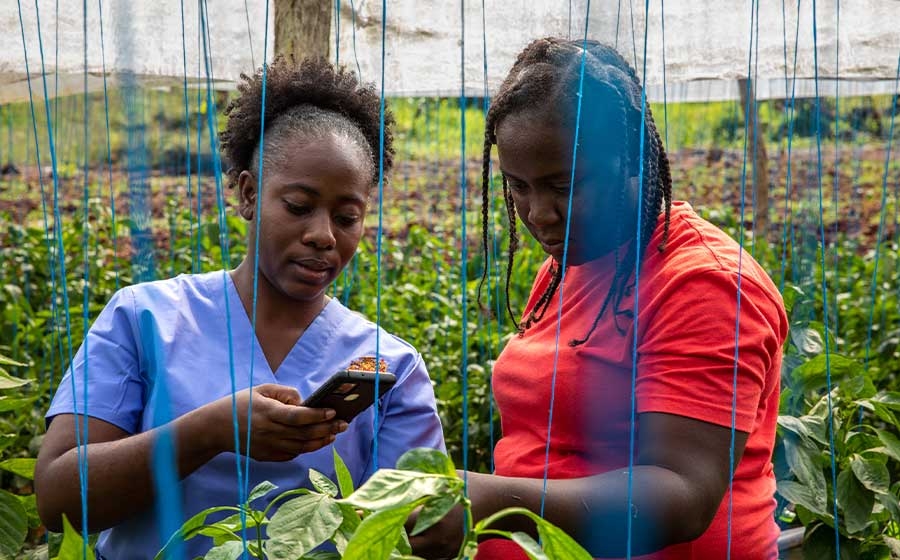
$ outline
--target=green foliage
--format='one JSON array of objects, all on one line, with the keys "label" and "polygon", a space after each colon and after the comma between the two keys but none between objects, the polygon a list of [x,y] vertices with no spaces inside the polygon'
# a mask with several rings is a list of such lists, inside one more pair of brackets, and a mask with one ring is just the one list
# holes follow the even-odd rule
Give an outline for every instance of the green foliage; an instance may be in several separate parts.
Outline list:
[{"label": "green foliage", "polygon": [[791,316],[791,336],[786,346],[783,373],[782,411],[803,411],[779,416],[779,443],[776,449],[776,460],[785,470],[779,474],[778,493],[792,504],[798,518],[805,525],[804,556],[811,558],[835,557],[834,529],[837,525],[842,558],[887,558],[900,530],[900,426],[897,415],[900,410],[900,394],[874,384],[882,380],[871,376],[860,363],[849,357],[825,352],[825,333],[822,325],[808,320],[807,307],[812,303],[803,291],[791,286],[785,294]]},{"label": "green foliage", "polygon": [[[200,536],[213,537],[214,547],[203,557],[207,559],[238,558],[244,551],[240,515],[233,515],[221,521],[205,523],[210,515],[226,510],[239,509],[247,519],[246,527],[252,531],[247,542],[247,552],[252,558],[316,560],[336,558],[358,560],[417,559],[412,554],[405,527],[412,510],[422,507],[412,534],[417,534],[436,523],[454,507],[460,505],[468,511],[466,518],[471,519],[471,505],[465,494],[464,484],[449,457],[436,450],[421,448],[408,451],[398,461],[396,469],[381,469],[356,491],[337,499],[338,486],[312,469],[309,474],[315,490],[290,490],[278,495],[265,510],[254,509],[251,503],[276,489],[266,481],[251,491],[250,499],[239,508],[212,507],[190,518],[155,557],[159,560],[178,542]],[[505,536],[520,544],[531,559],[560,560],[590,560],[590,555],[563,531],[524,508],[511,508],[499,512],[473,526],[470,521],[457,558],[470,557],[477,544],[479,536],[491,534]],[[498,531],[492,527],[498,520],[511,515],[525,515],[535,522],[541,540],[540,544],[526,534]],[[332,543],[338,552],[314,550],[327,542]],[[341,473],[343,462],[335,452],[335,471]],[[268,516],[270,510],[277,502],[282,502],[273,515]]]}]

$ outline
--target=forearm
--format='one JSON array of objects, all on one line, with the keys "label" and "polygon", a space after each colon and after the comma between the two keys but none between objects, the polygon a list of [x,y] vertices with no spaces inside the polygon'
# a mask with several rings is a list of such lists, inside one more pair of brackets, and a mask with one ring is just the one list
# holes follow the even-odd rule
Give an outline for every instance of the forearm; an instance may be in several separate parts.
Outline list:
[{"label": "forearm", "polygon": [[[628,470],[619,470],[587,478],[548,480],[544,517],[574,537],[595,556],[621,557],[626,555],[628,528],[627,504],[628,500]],[[707,524],[697,510],[690,487],[682,477],[667,469],[653,466],[636,466],[633,471],[632,498],[631,553],[638,555],[654,551],[676,543],[692,540],[702,533]],[[476,522],[503,508],[520,506],[539,514],[543,484],[542,479],[510,478],[469,473],[474,518]],[[510,516],[493,527],[509,531],[524,531],[536,536],[535,525],[524,516]]]},{"label": "forearm", "polygon": [[[92,443],[86,446],[86,457],[88,466],[87,487],[87,505],[90,532],[94,532],[114,526],[131,516],[152,506],[155,495],[152,462],[161,429],[171,429],[179,479],[192,473],[220,452],[220,447],[209,434],[210,429],[201,408],[177,419],[166,426],[118,440]],[[73,448],[61,455],[47,466],[43,479],[54,483],[52,489],[37,488],[41,496],[41,516],[51,530],[60,530],[62,513],[66,515],[74,527],[81,528],[82,512],[79,466],[79,453],[84,454],[84,449]]]}]

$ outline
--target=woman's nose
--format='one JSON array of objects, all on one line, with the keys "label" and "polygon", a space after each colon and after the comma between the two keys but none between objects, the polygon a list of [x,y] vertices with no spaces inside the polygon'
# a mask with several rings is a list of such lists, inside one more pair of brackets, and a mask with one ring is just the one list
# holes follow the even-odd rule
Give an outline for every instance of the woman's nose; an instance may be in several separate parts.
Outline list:
[{"label": "woman's nose", "polygon": [[336,242],[332,228],[331,218],[327,212],[316,212],[314,218],[308,221],[306,229],[304,230],[302,240],[306,244],[322,250],[329,250],[334,248]]},{"label": "woman's nose", "polygon": [[528,220],[535,226],[545,226],[554,224],[560,217],[555,204],[551,197],[546,195],[535,194],[529,204]]}]

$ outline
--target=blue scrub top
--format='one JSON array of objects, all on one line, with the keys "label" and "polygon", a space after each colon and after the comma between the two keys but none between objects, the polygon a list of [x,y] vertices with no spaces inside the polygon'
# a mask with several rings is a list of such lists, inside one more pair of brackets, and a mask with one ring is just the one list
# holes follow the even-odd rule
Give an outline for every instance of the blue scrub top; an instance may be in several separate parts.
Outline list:
[{"label": "blue scrub top", "polygon": [[[296,387],[303,399],[355,358],[376,355],[376,331],[380,356],[399,381],[380,401],[377,467],[392,467],[402,453],[413,447],[445,448],[432,385],[421,357],[412,346],[331,299],[295,344],[275,373],[271,371],[229,274],[221,271],[135,285],[118,291],[94,322],[68,373],[63,377],[46,416],[48,421],[58,414],[79,412],[109,422],[135,435],[232,393],[230,370],[234,371],[235,391],[250,387],[250,360],[253,355],[253,385],[274,383]],[[334,444],[287,462],[250,462],[249,489],[267,479],[282,490],[309,486],[308,469],[312,467],[335,480],[332,447],[336,447],[358,485],[373,473],[373,407],[354,418],[345,432],[338,435]],[[238,501],[235,454],[223,452],[179,483],[184,520],[210,506],[235,505]],[[152,508],[102,533],[96,550],[106,559],[152,559],[162,546],[156,511]],[[201,556],[211,547],[211,539],[197,536],[186,544],[187,559]],[[232,352],[229,348],[226,316],[226,301],[230,315]],[[168,399],[159,399],[161,375]],[[87,407],[84,400],[85,369],[88,389]],[[266,499],[254,503],[254,507],[264,507]]]}]

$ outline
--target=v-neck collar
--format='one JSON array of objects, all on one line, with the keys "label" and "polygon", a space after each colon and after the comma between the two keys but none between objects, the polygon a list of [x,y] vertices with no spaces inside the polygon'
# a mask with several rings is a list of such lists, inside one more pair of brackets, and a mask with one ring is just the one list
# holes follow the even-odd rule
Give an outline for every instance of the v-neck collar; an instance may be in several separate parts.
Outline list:
[{"label": "v-neck collar", "polygon": [[[279,373],[286,370],[285,366],[304,357],[303,364],[315,359],[315,349],[322,345],[315,342],[324,333],[333,330],[327,327],[337,319],[334,315],[339,315],[335,298],[331,298],[307,326],[303,332],[294,343],[274,372],[262,348],[249,316],[245,309],[231,274],[227,271],[221,271],[227,278],[226,296],[228,300],[229,310],[232,320],[232,327],[238,327],[242,333],[252,339],[252,350],[255,356],[253,368],[257,368],[256,363],[261,363],[271,378],[284,382]],[[225,311],[223,307],[222,312],[224,318]],[[235,320],[235,315],[240,316]]]}]

